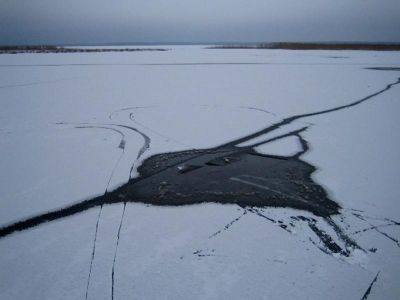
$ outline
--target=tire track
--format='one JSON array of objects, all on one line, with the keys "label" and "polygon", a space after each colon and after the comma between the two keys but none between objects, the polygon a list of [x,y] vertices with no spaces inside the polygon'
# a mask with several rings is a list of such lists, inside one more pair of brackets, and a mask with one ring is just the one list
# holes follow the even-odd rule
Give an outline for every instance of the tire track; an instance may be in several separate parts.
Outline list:
[{"label": "tire track", "polygon": [[126,202],[124,202],[123,211],[121,217],[117,235],[117,240],[114,255],[112,269],[111,273],[112,281],[111,299],[114,300],[114,295],[115,277],[115,264],[117,256],[119,243],[120,237],[121,228],[122,226],[125,213],[126,206]]},{"label": "tire track", "polygon": [[90,280],[91,279],[92,267],[95,255],[96,247],[97,236],[99,223],[101,214],[102,213],[103,205],[101,205],[100,208],[95,229],[94,241],[93,242],[92,253],[91,258],[89,271],[86,288],[85,299],[86,300],[87,300],[88,296]]}]

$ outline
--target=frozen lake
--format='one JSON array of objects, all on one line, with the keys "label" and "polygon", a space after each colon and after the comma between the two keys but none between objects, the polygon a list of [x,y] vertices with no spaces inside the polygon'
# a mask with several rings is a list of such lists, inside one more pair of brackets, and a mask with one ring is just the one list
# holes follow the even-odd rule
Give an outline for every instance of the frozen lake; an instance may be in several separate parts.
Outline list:
[{"label": "frozen lake", "polygon": [[400,251],[399,170],[400,52],[354,51],[313,51],[237,49],[207,49],[201,46],[165,46],[169,51],[0,55],[0,191],[0,299],[198,299],[394,299],[399,297]]}]

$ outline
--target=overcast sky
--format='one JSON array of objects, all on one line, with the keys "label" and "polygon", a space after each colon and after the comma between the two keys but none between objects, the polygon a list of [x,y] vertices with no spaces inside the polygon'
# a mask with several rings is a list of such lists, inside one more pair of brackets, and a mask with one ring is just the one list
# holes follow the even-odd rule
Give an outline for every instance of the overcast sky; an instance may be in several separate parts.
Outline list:
[{"label": "overcast sky", "polygon": [[188,42],[193,43],[223,42],[300,41],[377,41],[400,42],[400,0],[0,0],[0,44],[46,44],[113,43],[127,42],[138,43]]}]

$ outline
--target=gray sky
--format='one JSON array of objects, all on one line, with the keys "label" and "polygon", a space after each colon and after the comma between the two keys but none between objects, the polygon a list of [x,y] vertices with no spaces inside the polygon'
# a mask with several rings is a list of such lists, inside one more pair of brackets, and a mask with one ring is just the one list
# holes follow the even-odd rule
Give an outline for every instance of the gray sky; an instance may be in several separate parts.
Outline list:
[{"label": "gray sky", "polygon": [[129,0],[0,0],[0,44],[62,44],[130,42],[137,43],[188,42],[192,43],[213,42],[300,41],[377,41],[400,42],[400,0]]}]

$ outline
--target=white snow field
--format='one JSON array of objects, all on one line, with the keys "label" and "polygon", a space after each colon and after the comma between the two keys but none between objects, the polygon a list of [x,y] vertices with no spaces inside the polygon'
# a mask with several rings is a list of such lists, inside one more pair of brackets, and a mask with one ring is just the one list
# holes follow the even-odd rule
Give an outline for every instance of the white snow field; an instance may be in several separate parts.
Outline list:
[{"label": "white snow field", "polygon": [[[400,192],[399,188],[400,146],[400,85],[395,84],[400,76],[400,52],[348,51],[308,51],[207,49],[203,46],[165,46],[169,51],[159,52],[41,54],[0,54],[0,228],[42,213],[56,210],[112,190],[138,175],[136,168],[148,157],[160,153],[216,146],[259,130],[290,116],[311,113],[345,105],[382,91],[357,105],[323,114],[301,118],[267,135],[271,137],[308,126],[302,135],[311,149],[301,157],[318,169],[311,175],[343,209],[331,218],[359,247],[347,247],[343,238],[322,218],[305,211],[288,208],[263,208],[247,209],[234,205],[210,203],[175,207],[149,205],[131,202],[100,206],[1,237],[0,242],[0,300],[30,299],[277,299],[400,299]],[[257,147],[260,153],[289,156],[301,149],[297,138],[290,137]],[[305,218],[313,218],[320,229],[330,236],[335,243],[348,250],[348,256],[330,252]],[[143,145],[143,136],[150,137],[150,145]]]}]

